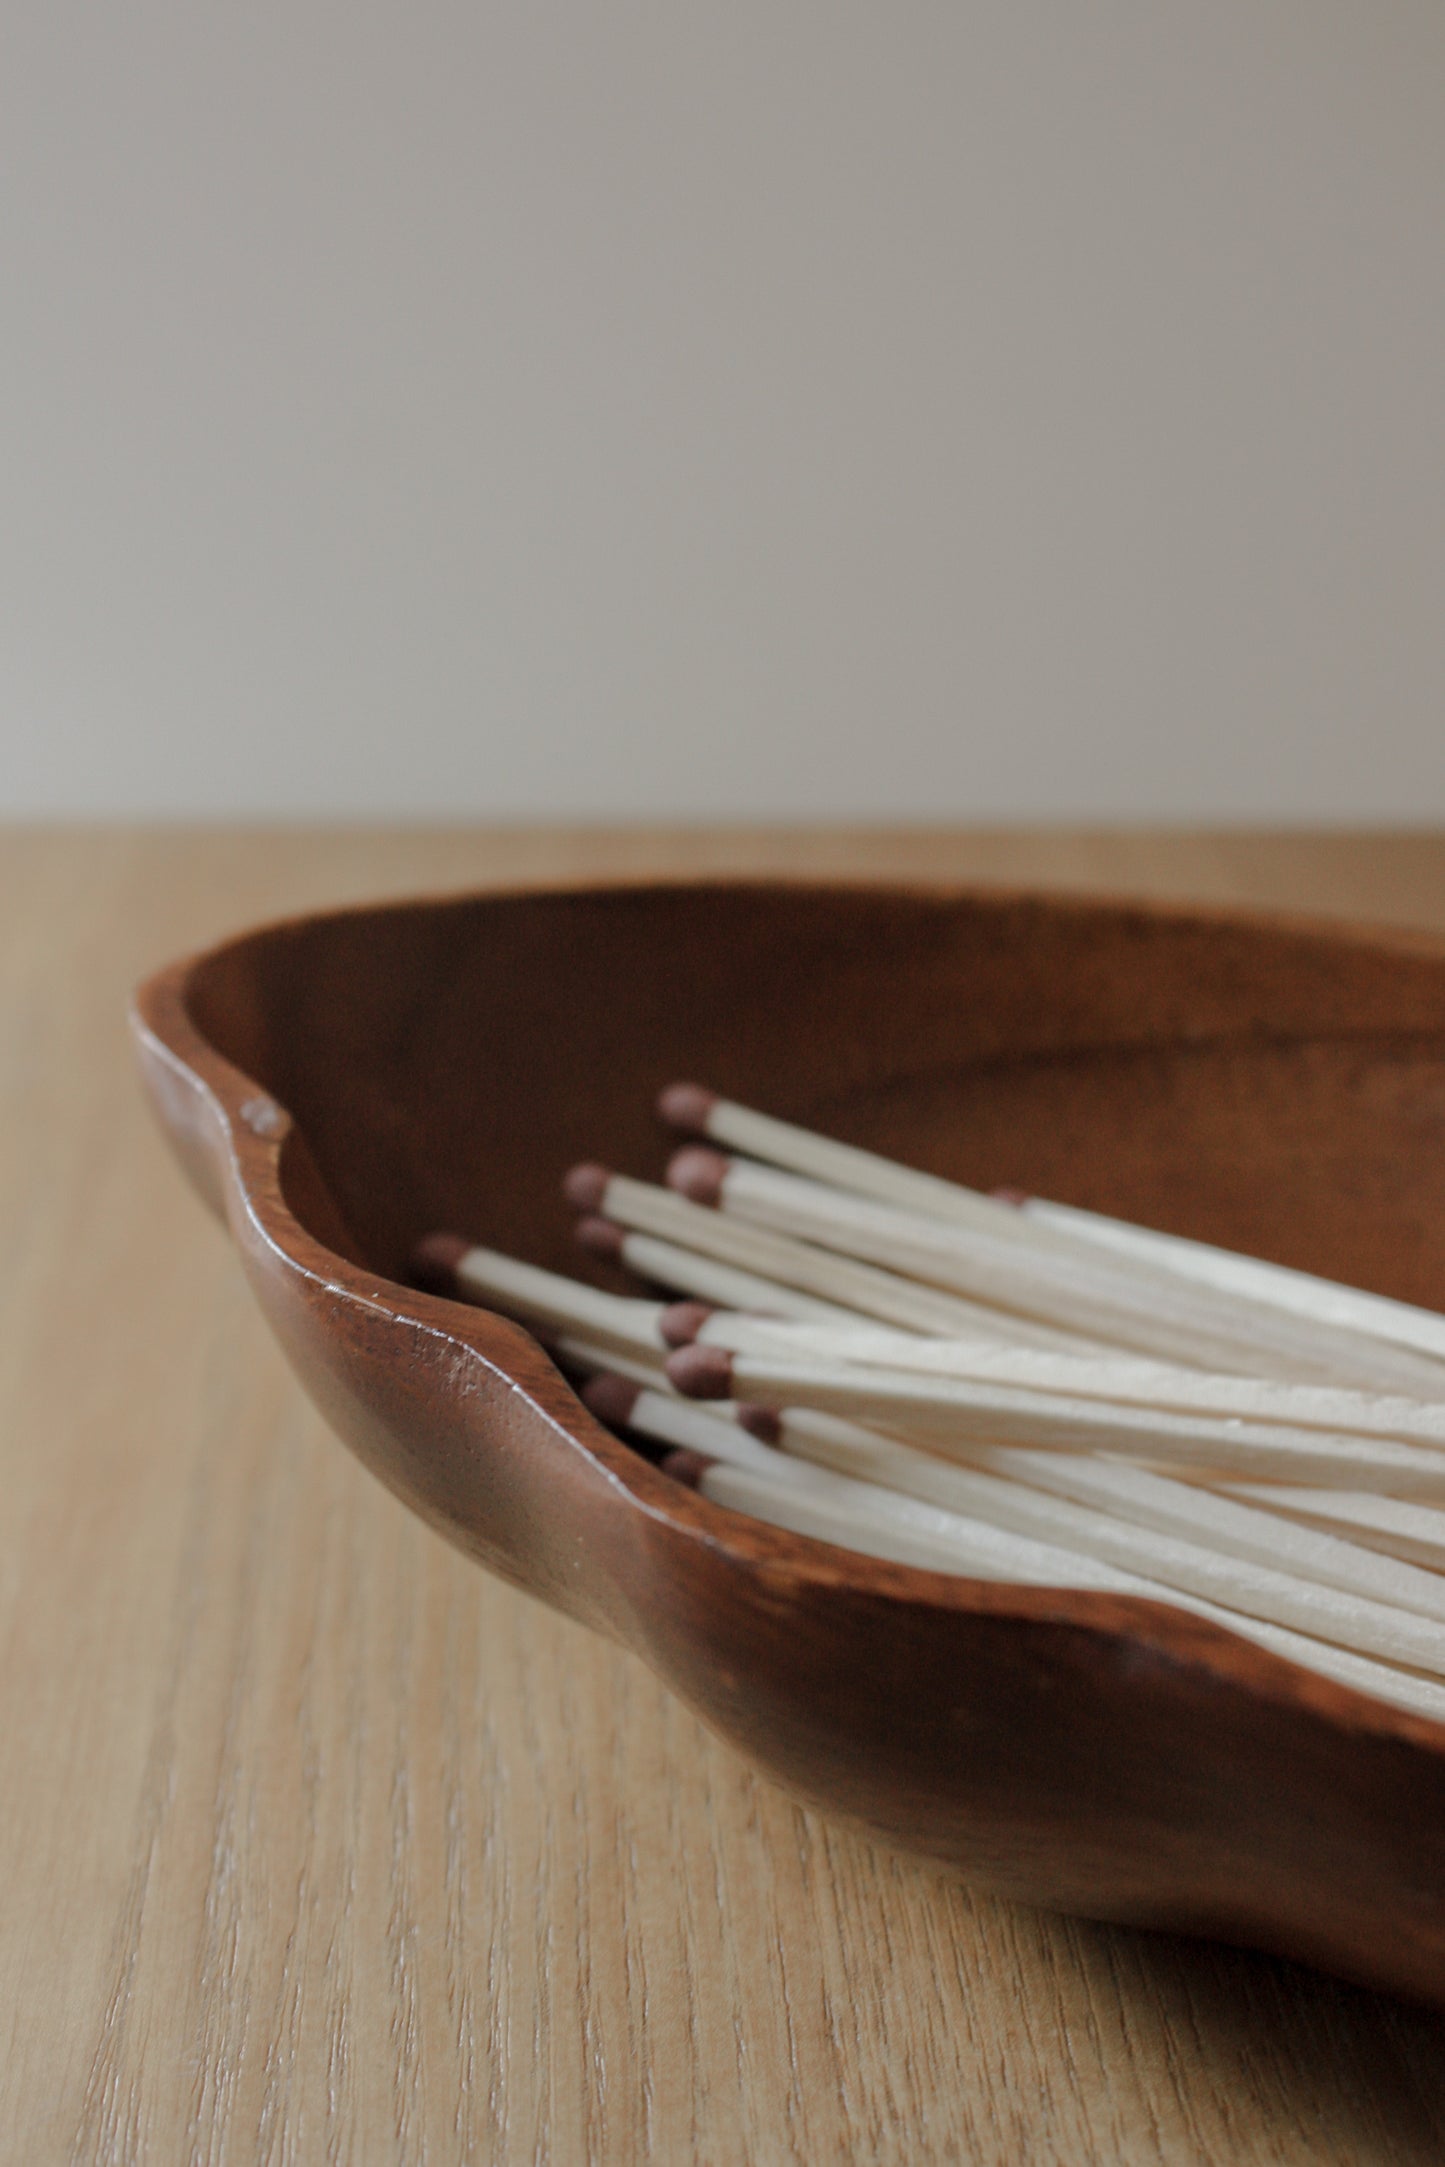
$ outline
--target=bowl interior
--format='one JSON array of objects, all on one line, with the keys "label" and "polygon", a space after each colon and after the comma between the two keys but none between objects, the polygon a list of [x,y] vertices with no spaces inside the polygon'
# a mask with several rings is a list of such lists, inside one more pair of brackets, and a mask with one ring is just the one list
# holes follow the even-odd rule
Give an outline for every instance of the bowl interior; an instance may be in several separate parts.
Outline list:
[{"label": "bowl interior", "polygon": [[[191,974],[187,1005],[206,1037],[295,1114],[321,1177],[369,1268],[396,1277],[421,1233],[445,1226],[554,1267],[582,1271],[557,1184],[572,1160],[593,1156],[656,1177],[670,1148],[651,1111],[658,1088],[679,1076],[976,1185],[1012,1184],[1311,1268],[1411,1300],[1445,1304],[1445,961],[1408,947],[1303,929],[1099,904],[924,892],[725,885],[502,896],[361,911],[269,929],[212,954]],[[292,1207],[324,1237],[311,1195],[298,1188]]]}]

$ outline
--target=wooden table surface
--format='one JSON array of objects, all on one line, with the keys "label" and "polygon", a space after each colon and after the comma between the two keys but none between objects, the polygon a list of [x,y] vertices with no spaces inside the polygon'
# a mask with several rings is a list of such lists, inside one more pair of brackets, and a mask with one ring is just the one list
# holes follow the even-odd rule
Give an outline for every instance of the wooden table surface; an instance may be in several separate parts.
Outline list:
[{"label": "wooden table surface", "polygon": [[1038,1915],[969,1891],[794,1807],[700,1729],[637,1662],[479,1573],[406,1515],[332,1439],[280,1362],[227,1247],[166,1158],[131,1074],[122,1011],[141,972],[261,917],[390,892],[713,870],[955,876],[1300,908],[1445,928],[1445,839],[1162,835],[205,832],[12,833],[1,843],[0,1446],[0,2153],[6,2161],[281,2162],[801,2162],[1432,2162],[1445,2160],[1445,2021],[1263,1957]]}]

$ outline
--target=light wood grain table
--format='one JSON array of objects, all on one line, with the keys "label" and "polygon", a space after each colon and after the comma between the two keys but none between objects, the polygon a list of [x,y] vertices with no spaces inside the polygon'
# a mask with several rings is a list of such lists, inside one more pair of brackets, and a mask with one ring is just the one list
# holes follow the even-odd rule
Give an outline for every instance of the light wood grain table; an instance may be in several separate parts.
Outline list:
[{"label": "light wood grain table", "polygon": [[331,1438],[281,1364],[226,1246],[165,1157],[130,1071],[122,1011],[141,972],[261,917],[389,892],[713,870],[945,875],[1302,908],[1445,928],[1445,839],[1089,834],[107,832],[11,835],[0,844],[0,1197],[0,1453],[0,2152],[7,2161],[275,2162],[914,2162],[1372,2162],[1445,2160],[1445,2022],[1266,1958],[1033,1914],[972,1892],[795,1808],[701,1730],[638,1663],[478,1572],[411,1519]]}]

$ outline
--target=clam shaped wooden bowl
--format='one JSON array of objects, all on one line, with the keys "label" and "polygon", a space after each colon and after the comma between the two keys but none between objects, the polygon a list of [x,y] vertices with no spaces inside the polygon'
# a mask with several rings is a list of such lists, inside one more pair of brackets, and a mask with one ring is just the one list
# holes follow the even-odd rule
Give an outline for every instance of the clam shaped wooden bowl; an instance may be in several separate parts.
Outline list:
[{"label": "clam shaped wooden bowl", "polygon": [[721,885],[505,895],[351,911],[267,928],[159,974],[139,992],[134,1027],[149,1088],[182,1164],[230,1231],[270,1324],[318,1405],[368,1468],[475,1559],[641,1654],[708,1723],[804,1800],[999,1891],[1055,1908],[1255,1943],[1445,2004],[1445,1730],[1351,1693],[1164,1604],[973,1582],[875,1562],[731,1515],[670,1480],[596,1424],[529,1334],[494,1315],[408,1289],[404,1266],[417,1237],[439,1226],[576,1271],[558,1177],[583,1155],[656,1174],[668,1147],[651,1114],[657,1089],[678,1076],[980,1186],[1006,1182],[1237,1246],[1426,1303],[1445,1300],[1445,947],[1409,937],[1090,903],[954,892]]}]

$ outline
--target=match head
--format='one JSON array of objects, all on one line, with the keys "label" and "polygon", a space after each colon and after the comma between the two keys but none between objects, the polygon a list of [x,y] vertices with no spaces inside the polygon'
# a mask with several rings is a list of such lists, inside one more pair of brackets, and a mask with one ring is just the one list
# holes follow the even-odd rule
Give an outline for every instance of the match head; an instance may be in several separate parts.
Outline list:
[{"label": "match head", "polygon": [[782,1433],[781,1418],[775,1410],[751,1403],[745,1403],[738,1406],[736,1416],[737,1425],[762,1442],[774,1446],[780,1445]]},{"label": "match head", "polygon": [[572,1167],[563,1180],[563,1193],[566,1201],[578,1210],[589,1213],[598,1213],[603,1205],[606,1192],[612,1177],[609,1169],[593,1162],[584,1162]]},{"label": "match head", "polygon": [[658,1464],[662,1472],[695,1491],[700,1488],[702,1478],[716,1462],[705,1455],[684,1447],[674,1447],[663,1455]]},{"label": "match head", "polygon": [[625,1237],[624,1231],[613,1222],[594,1214],[589,1214],[578,1221],[574,1228],[574,1238],[580,1246],[591,1253],[617,1262],[621,1261]]},{"label": "match head", "polygon": [[659,1328],[663,1339],[670,1348],[679,1349],[692,1344],[703,1326],[714,1313],[713,1306],[698,1300],[685,1300],[670,1304],[664,1308],[659,1319]]},{"label": "match head", "polygon": [[657,1112],[664,1123],[682,1132],[706,1134],[712,1112],[718,1101],[717,1094],[696,1083],[677,1082],[664,1089],[657,1102]]},{"label": "match head", "polygon": [[672,1156],[667,1169],[667,1186],[698,1204],[710,1207],[718,1206],[730,1163],[725,1155],[708,1145],[686,1145]]},{"label": "match head", "polygon": [[684,1396],[697,1399],[726,1399],[732,1396],[733,1356],[724,1349],[695,1344],[678,1348],[667,1360],[666,1373],[670,1382]]},{"label": "match head", "polygon": [[598,1372],[583,1385],[580,1396],[592,1414],[611,1428],[627,1427],[641,1389],[637,1384],[610,1372]]},{"label": "match head", "polygon": [[443,1232],[434,1232],[424,1237],[416,1246],[410,1259],[409,1274],[414,1283],[423,1290],[450,1296],[455,1290],[458,1267],[472,1245],[459,1235]]}]

